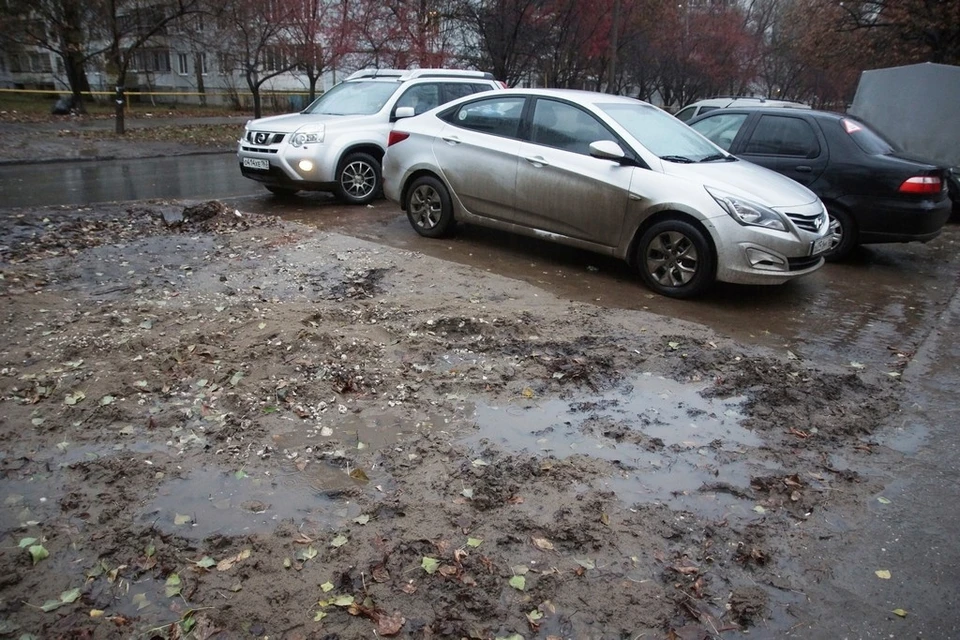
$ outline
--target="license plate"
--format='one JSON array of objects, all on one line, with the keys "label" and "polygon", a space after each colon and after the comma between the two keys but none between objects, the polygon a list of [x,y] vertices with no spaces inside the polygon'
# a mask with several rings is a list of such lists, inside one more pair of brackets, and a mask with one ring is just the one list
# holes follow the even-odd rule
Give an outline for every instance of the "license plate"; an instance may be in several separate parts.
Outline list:
[{"label": "license plate", "polygon": [[811,255],[814,256],[822,253],[828,250],[830,247],[832,239],[832,234],[831,234],[813,241],[812,246]]},{"label": "license plate", "polygon": [[270,166],[269,161],[264,159],[253,158],[244,157],[242,160],[242,166],[261,170],[269,170]]}]

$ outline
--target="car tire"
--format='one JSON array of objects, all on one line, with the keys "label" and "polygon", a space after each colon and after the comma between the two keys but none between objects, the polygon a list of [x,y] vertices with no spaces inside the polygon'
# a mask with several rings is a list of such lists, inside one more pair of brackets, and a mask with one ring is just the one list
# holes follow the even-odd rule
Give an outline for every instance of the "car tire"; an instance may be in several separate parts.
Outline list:
[{"label": "car tire", "polygon": [[272,194],[279,197],[287,197],[295,195],[299,191],[296,189],[285,187],[281,187],[269,185],[264,187]]},{"label": "car tire", "polygon": [[368,204],[378,197],[382,188],[380,162],[368,153],[356,152],[348,155],[341,161],[336,178],[337,182],[336,193],[339,199],[348,204],[361,205]]},{"label": "car tire", "polygon": [[635,261],[642,279],[649,288],[662,295],[674,298],[688,298],[700,295],[714,283],[716,270],[715,259],[710,244],[703,231],[686,221],[671,219],[655,223],[642,236],[637,246]]},{"label": "car tire", "polygon": [[858,230],[852,216],[843,209],[828,207],[830,231],[835,237],[830,249],[823,255],[828,262],[837,262],[846,259],[858,244]]},{"label": "car tire", "polygon": [[447,189],[440,180],[432,176],[421,176],[414,181],[406,192],[405,207],[408,218],[415,231],[422,236],[432,238],[439,238],[451,234],[455,224],[451,198]]}]

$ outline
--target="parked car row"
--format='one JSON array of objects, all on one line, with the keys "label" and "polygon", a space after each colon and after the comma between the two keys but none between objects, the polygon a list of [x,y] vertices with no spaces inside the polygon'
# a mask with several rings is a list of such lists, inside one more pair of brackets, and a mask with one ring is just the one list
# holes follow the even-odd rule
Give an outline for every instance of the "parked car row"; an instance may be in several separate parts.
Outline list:
[{"label": "parked car row", "polygon": [[879,136],[851,118],[805,109],[723,107],[693,120],[694,130],[658,108],[635,99],[585,91],[505,88],[487,74],[438,70],[360,72],[328,92],[301,113],[249,122],[238,147],[242,173],[281,195],[302,189],[335,191],[345,202],[363,204],[382,194],[402,207],[416,232],[431,239],[449,234],[462,222],[540,238],[620,258],[634,266],[647,286],[662,295],[681,298],[700,295],[716,281],[750,284],[778,284],[820,269],[826,257],[839,258],[859,243],[934,238],[949,214],[945,173],[938,167],[898,157]]}]

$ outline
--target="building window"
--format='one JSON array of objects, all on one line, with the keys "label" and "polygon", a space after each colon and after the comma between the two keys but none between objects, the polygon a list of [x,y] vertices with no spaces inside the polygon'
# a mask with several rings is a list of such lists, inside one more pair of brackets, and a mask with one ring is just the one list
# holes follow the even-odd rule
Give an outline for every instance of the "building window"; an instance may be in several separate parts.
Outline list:
[{"label": "building window", "polygon": [[131,71],[148,72],[171,72],[170,54],[169,50],[163,49],[149,49],[136,52],[130,68]]},{"label": "building window", "polygon": [[181,75],[186,75],[188,72],[188,55],[184,53],[178,53],[178,73]]},{"label": "building window", "polygon": [[201,73],[205,76],[208,72],[207,58],[205,53],[200,53],[198,57],[198,61],[200,66]]}]

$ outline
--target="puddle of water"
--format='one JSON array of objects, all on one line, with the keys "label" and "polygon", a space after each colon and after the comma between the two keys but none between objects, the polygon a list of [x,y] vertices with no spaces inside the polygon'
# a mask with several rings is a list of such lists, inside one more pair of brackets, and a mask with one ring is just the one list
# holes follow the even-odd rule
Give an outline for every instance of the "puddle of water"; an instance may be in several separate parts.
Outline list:
[{"label": "puddle of water", "polygon": [[63,479],[49,473],[38,473],[24,479],[4,479],[0,486],[0,535],[6,535],[18,529],[26,530],[37,524],[41,524],[56,517],[60,511],[59,501],[63,494],[62,486]]},{"label": "puddle of water", "polygon": [[[161,531],[192,539],[202,539],[214,534],[233,536],[272,532],[281,521],[293,521],[296,525],[305,524],[327,528],[341,527],[347,519],[360,515],[359,507],[348,500],[331,498],[320,492],[337,493],[350,485],[351,479],[339,470],[334,473],[316,475],[317,482],[288,482],[286,477],[254,476],[214,469],[197,469],[182,478],[172,479],[164,483],[157,495],[140,513],[139,521],[153,524]],[[336,478],[337,486],[323,486],[321,479],[331,481]]]},{"label": "puddle of water", "polygon": [[475,448],[492,442],[509,451],[552,455],[562,459],[574,454],[585,455],[618,464],[619,474],[594,481],[595,487],[613,491],[627,503],[675,500],[716,514],[741,510],[749,516],[750,504],[721,490],[703,488],[727,485],[743,490],[749,489],[750,476],[765,468],[763,464],[750,460],[750,451],[764,443],[756,434],[740,426],[742,397],[721,399],[701,397],[703,386],[682,384],[665,378],[645,374],[611,391],[567,399],[549,399],[522,406],[504,406],[476,405],[473,418],[480,430],[462,441]]}]

